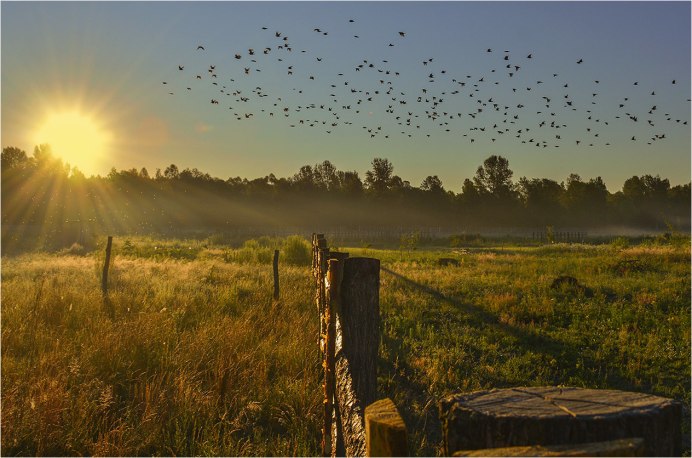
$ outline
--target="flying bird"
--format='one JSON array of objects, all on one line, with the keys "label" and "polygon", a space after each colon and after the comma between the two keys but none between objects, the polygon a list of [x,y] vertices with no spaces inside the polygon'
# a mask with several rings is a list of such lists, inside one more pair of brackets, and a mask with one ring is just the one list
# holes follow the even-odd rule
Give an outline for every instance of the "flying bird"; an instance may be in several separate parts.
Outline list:
[{"label": "flying bird", "polygon": [[200,44],[197,48],[197,50],[204,50],[206,49],[202,46]]}]

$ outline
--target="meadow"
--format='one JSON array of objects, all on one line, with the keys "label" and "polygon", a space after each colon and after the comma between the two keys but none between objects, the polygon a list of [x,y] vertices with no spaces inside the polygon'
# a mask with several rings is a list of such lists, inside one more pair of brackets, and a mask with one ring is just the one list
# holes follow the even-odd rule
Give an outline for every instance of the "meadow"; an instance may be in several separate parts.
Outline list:
[{"label": "meadow", "polygon": [[[241,243],[218,236],[195,240],[115,237],[107,304],[100,292],[103,245],[90,252],[77,245],[62,252],[25,254],[2,258],[2,455],[258,455],[316,455],[320,453],[321,367],[317,346],[318,328],[308,242],[300,237],[252,239]],[[442,454],[437,402],[446,394],[494,387],[556,385],[641,391],[678,399],[684,404],[683,449],[689,454],[690,418],[690,241],[687,235],[636,241],[620,238],[609,243],[526,245],[474,240],[401,241],[401,245],[331,241],[352,256],[376,257],[382,261],[380,300],[382,327],[378,381],[380,396],[392,398],[407,424],[411,455]],[[281,301],[272,301],[271,254],[280,248]],[[440,266],[439,257],[455,258],[460,265]],[[554,281],[561,276],[575,277],[577,283]]]}]

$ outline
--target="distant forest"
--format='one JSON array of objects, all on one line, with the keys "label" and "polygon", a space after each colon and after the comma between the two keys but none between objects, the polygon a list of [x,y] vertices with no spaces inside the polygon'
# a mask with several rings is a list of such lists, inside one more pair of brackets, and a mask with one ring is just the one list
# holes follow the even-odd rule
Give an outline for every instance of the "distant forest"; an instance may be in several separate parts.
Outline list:
[{"label": "distant forest", "polygon": [[522,177],[515,181],[507,158],[492,155],[479,165],[474,176],[462,180],[459,194],[445,188],[437,176],[428,176],[418,187],[396,175],[393,163],[385,158],[374,158],[369,169],[362,178],[357,171],[339,171],[330,161],[302,166],[293,176],[281,178],[272,174],[254,179],[240,178],[219,179],[194,168],[180,170],[174,163],[151,174],[147,169],[111,170],[107,176],[87,177],[52,154],[49,145],[36,146],[31,158],[20,148],[9,147],[2,149],[2,216],[3,248],[7,239],[50,233],[62,243],[69,243],[70,227],[88,227],[90,231],[134,234],[167,233],[183,230],[225,231],[244,227],[357,228],[387,227],[398,228],[434,227],[470,230],[507,227],[543,229],[547,227],[594,228],[614,225],[641,228],[662,229],[670,226],[687,230],[690,224],[690,183],[670,187],[669,180],[656,175],[634,176],[625,181],[621,190],[611,194],[600,177],[585,179],[573,173],[561,183],[550,179]]}]

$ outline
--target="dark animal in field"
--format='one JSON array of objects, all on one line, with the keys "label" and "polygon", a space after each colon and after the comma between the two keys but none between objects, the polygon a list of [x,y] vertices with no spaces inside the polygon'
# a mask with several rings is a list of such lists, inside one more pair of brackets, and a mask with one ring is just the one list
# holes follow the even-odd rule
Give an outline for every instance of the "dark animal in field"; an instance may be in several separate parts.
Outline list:
[{"label": "dark animal in field", "polygon": [[577,287],[579,286],[579,282],[575,277],[567,276],[557,276],[550,285],[551,289],[558,289],[564,287],[564,286]]},{"label": "dark animal in field", "polygon": [[554,290],[558,290],[564,292],[572,291],[578,293],[582,293],[586,297],[593,297],[593,290],[579,283],[579,281],[575,277],[563,275],[555,278],[551,284],[550,288]]},{"label": "dark animal in field", "polygon": [[453,266],[457,267],[461,265],[460,264],[459,260],[452,258],[439,258],[438,261],[438,265],[443,266]]}]

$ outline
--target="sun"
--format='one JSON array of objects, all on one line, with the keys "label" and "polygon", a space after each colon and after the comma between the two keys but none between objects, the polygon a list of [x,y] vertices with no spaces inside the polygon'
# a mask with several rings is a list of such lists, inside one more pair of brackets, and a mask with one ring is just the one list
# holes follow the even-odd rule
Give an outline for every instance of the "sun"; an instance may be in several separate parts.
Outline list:
[{"label": "sun", "polygon": [[99,166],[107,154],[111,135],[105,130],[90,116],[75,110],[50,113],[35,131],[34,140],[34,145],[49,144],[54,154],[58,156],[71,165],[76,167],[86,174],[92,174],[97,173]]}]

